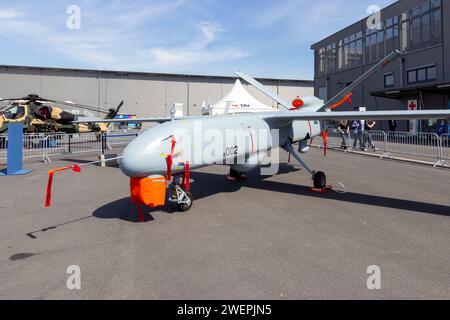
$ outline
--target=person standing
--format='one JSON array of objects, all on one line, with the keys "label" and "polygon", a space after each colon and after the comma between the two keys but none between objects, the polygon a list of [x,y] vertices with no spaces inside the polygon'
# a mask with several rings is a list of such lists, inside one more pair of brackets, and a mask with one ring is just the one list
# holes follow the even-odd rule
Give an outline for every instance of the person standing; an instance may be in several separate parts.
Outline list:
[{"label": "person standing", "polygon": [[349,123],[347,120],[343,120],[339,122],[339,127],[338,129],[342,139],[341,148],[342,149],[347,149],[347,138],[350,132],[350,128]]},{"label": "person standing", "polygon": [[440,136],[444,135],[446,132],[446,127],[445,122],[446,121],[442,120],[438,128],[438,130],[437,135]]},{"label": "person standing", "polygon": [[362,150],[364,150],[363,140],[363,136],[365,127],[365,121],[363,120],[354,120],[352,124],[352,128],[354,131],[354,141],[353,148],[356,149],[357,143],[359,140],[359,148]]},{"label": "person standing", "polygon": [[365,152],[367,150],[366,145],[370,147],[371,147],[372,150],[375,151],[377,150],[373,141],[370,131],[375,127],[376,123],[376,121],[372,120],[370,120],[366,122],[365,127],[365,132],[363,145],[364,147]]},{"label": "person standing", "polygon": [[388,123],[389,127],[391,132],[395,132],[397,127],[397,123],[396,120],[389,120]]}]

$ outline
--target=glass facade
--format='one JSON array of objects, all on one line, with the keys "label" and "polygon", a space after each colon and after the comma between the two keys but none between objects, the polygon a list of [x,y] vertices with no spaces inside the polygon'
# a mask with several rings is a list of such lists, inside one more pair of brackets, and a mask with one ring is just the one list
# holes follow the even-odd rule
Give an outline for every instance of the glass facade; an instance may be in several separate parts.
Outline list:
[{"label": "glass facade", "polygon": [[[379,29],[366,29],[355,34],[350,35],[337,42],[332,43],[316,51],[316,55],[318,60],[318,74],[325,74],[331,73],[353,67],[377,62],[396,49],[401,50],[413,50],[427,47],[442,43],[442,0],[431,0],[418,7],[389,18],[382,22]],[[423,76],[423,74],[418,74],[415,76]],[[424,78],[429,78],[426,74]]]},{"label": "glass facade", "polygon": [[407,70],[407,80],[408,84],[420,83],[422,82],[433,81],[437,79],[437,69],[435,65],[431,66],[430,66]]}]

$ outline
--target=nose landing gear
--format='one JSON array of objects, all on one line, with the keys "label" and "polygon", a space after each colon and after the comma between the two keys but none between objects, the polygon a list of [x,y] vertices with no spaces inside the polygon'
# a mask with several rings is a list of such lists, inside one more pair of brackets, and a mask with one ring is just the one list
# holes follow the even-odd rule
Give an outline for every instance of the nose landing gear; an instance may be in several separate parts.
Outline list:
[{"label": "nose landing gear", "polygon": [[173,176],[173,180],[169,187],[170,195],[168,200],[170,204],[176,205],[177,209],[182,212],[186,212],[190,210],[192,206],[193,202],[193,197],[190,191],[190,167],[189,163],[185,163],[185,171],[181,178],[179,174]]},{"label": "nose landing gear", "polygon": [[170,197],[168,200],[171,204],[176,205],[177,209],[182,212],[186,212],[190,210],[192,206],[193,202],[193,197],[191,193],[187,188],[183,189],[182,187],[182,183],[180,183],[181,178],[175,175],[173,181],[169,187],[170,193]]}]

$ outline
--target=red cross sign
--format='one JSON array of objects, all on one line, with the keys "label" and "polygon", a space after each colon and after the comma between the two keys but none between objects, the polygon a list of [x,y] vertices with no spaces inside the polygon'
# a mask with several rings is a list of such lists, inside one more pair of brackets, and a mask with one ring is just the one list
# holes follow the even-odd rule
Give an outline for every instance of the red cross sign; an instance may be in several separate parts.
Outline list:
[{"label": "red cross sign", "polygon": [[408,109],[411,111],[416,111],[417,109],[417,100],[409,100],[408,103]]}]

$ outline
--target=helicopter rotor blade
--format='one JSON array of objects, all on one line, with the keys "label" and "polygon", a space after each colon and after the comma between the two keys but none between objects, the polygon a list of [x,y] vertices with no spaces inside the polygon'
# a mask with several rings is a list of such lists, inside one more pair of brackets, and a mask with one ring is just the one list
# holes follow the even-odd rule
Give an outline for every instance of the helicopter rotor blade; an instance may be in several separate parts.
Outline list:
[{"label": "helicopter rotor blade", "polygon": [[69,106],[85,110],[96,112],[104,114],[108,114],[110,112],[109,111],[104,109],[92,106],[81,104],[71,101],[64,101],[48,99],[42,99],[42,100],[56,104]]},{"label": "helicopter rotor blade", "polygon": [[124,104],[124,103],[123,99],[116,109],[114,114],[113,119],[118,115],[120,111]]},{"label": "helicopter rotor blade", "polygon": [[4,102],[17,101],[21,101],[28,100],[28,98],[8,98],[6,99],[0,98],[0,102]]}]

